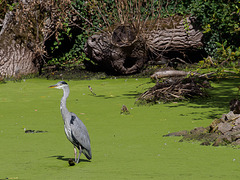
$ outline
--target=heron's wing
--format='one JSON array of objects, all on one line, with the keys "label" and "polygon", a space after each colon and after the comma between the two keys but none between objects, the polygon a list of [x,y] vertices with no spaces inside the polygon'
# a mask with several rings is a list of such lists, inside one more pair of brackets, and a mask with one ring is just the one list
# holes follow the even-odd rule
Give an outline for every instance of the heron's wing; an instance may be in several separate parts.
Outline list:
[{"label": "heron's wing", "polygon": [[90,142],[90,140],[88,132],[86,127],[83,123],[77,116],[76,114],[72,113],[71,112],[71,116],[70,125],[73,137],[73,139],[79,143],[82,147],[89,151],[91,151]]}]

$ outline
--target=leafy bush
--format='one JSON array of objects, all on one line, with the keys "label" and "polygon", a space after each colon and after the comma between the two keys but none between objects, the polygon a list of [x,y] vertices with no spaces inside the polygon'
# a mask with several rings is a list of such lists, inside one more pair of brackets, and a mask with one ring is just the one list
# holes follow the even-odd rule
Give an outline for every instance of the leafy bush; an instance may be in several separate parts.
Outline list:
[{"label": "leafy bush", "polygon": [[214,57],[221,62],[224,57],[219,54],[221,50],[218,48],[222,48],[222,44],[225,48],[228,47],[232,50],[230,51],[236,50],[240,45],[239,37],[240,33],[240,4],[240,0],[220,0],[216,1],[212,0],[192,0],[190,6],[192,15],[196,16],[203,30],[204,36],[205,50],[209,55]]}]

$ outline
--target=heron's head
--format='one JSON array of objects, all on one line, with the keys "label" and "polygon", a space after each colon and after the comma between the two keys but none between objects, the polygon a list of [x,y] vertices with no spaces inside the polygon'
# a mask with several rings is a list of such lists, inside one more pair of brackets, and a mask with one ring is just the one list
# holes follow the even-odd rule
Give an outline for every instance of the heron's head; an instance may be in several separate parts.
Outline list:
[{"label": "heron's head", "polygon": [[49,88],[53,88],[62,89],[67,86],[69,85],[64,81],[61,81],[57,83],[57,84],[49,86]]}]

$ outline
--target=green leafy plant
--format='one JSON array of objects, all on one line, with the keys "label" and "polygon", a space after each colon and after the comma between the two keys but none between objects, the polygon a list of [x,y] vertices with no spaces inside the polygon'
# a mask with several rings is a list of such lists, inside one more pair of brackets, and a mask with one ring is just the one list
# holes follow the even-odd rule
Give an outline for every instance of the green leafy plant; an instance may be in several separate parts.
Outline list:
[{"label": "green leafy plant", "polygon": [[200,23],[203,30],[204,36],[205,49],[209,55],[215,57],[219,55],[217,52],[218,47],[216,42],[226,42],[226,46],[233,48],[240,46],[240,42],[235,40],[239,37],[240,18],[239,14],[239,10],[240,4],[238,0],[229,1],[229,0],[212,1],[208,0],[203,0],[195,1],[197,0],[192,0],[190,6],[192,14],[197,17],[199,23]]},{"label": "green leafy plant", "polygon": [[227,63],[229,65],[233,65],[231,66],[235,65],[235,61],[236,63],[239,59],[240,61],[240,47],[237,48],[231,45],[229,46],[227,46],[227,41],[225,41],[225,42],[221,44],[221,43],[216,42],[217,48],[218,46],[217,51],[217,56],[218,54],[217,58],[218,62],[222,64]]}]

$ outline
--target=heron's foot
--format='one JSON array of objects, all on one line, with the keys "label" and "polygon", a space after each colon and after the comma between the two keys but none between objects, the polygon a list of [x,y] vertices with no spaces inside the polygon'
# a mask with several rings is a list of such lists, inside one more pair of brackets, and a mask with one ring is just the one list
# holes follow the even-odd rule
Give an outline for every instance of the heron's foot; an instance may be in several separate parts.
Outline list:
[{"label": "heron's foot", "polygon": [[77,161],[74,162],[77,164],[79,163],[79,158]]}]

